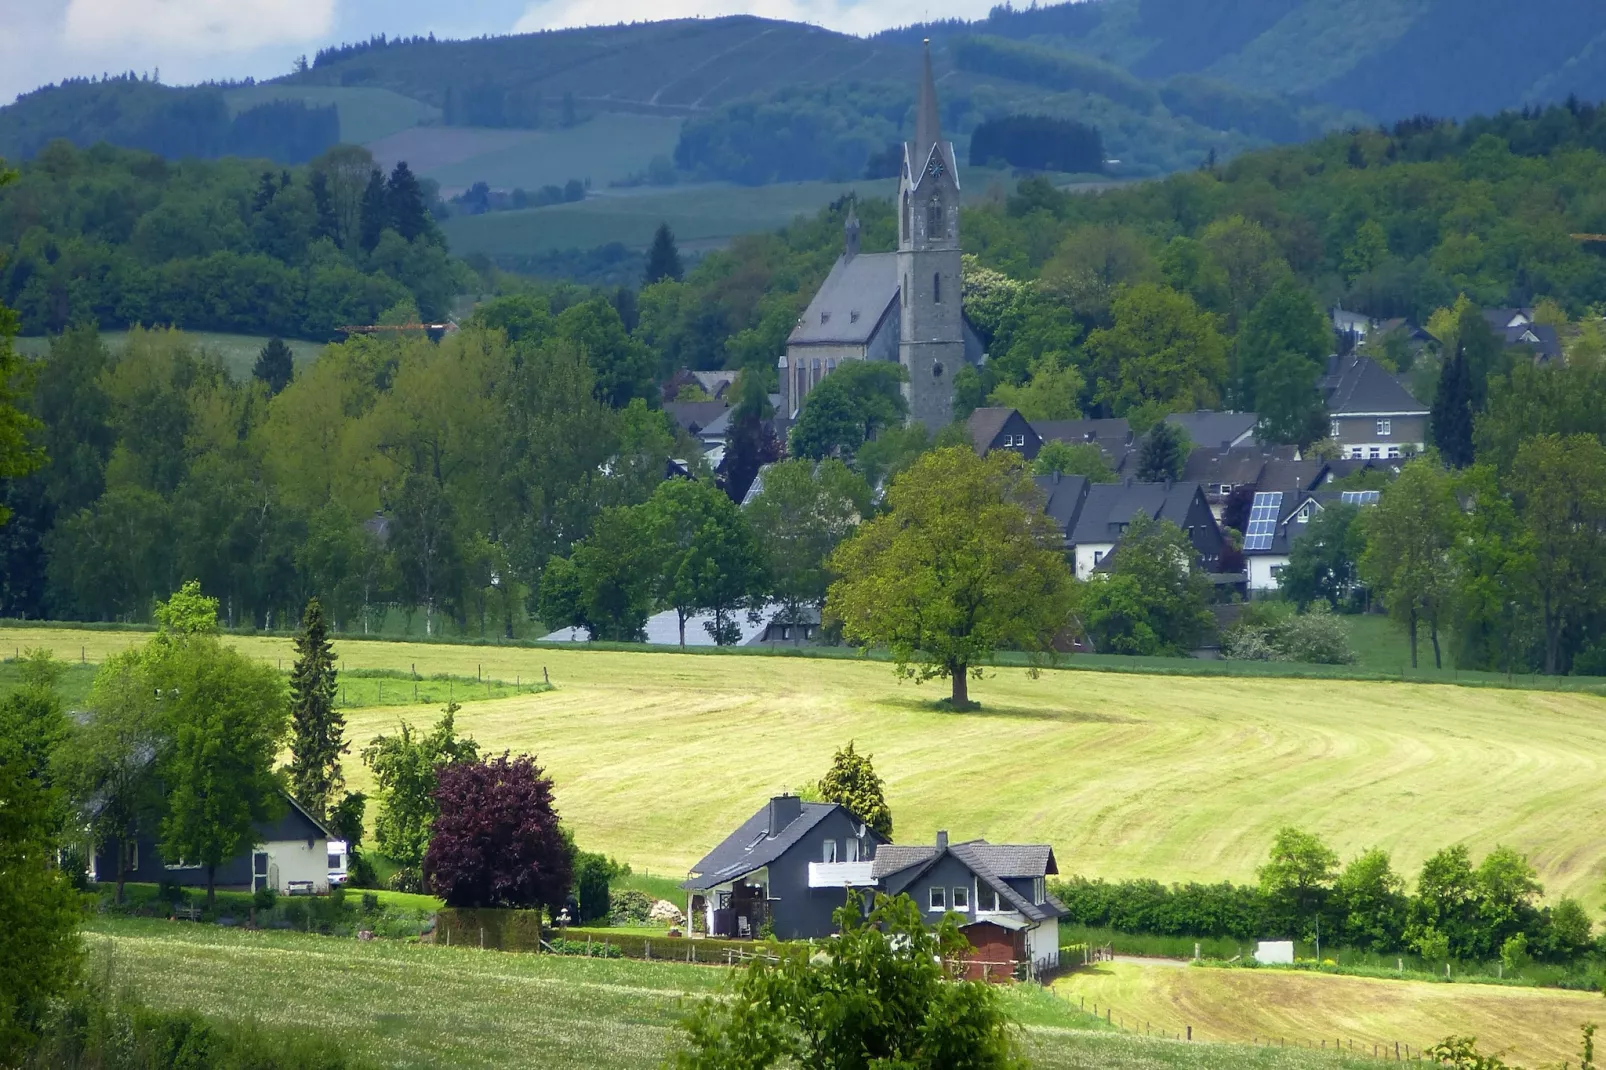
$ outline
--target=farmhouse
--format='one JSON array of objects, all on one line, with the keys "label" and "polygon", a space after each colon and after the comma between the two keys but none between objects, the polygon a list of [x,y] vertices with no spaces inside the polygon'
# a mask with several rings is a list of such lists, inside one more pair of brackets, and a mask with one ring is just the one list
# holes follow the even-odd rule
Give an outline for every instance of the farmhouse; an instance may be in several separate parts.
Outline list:
[{"label": "farmhouse", "polygon": [[[280,793],[286,808],[279,818],[254,826],[254,845],[219,864],[214,881],[219,889],[249,891],[269,887],[282,894],[320,894],[328,892],[331,864],[328,829],[286,794]],[[127,879],[136,882],[204,886],[207,882],[207,869],[195,862],[163,859],[152,834],[141,831],[132,847]],[[90,861],[89,879],[115,881],[120,842],[114,839],[99,845]]]},{"label": "farmhouse", "polygon": [[1429,409],[1416,400],[1394,376],[1370,358],[1354,355],[1330,358],[1327,374],[1320,382],[1331,422],[1330,437],[1339,445],[1340,457],[1374,459],[1400,458],[1425,448]]},{"label": "farmhouse", "polygon": [[973,947],[971,977],[991,976],[1016,963],[1027,963],[1034,974],[1056,967],[1059,962],[1058,920],[1067,912],[1046,890],[1046,876],[1059,873],[1051,846],[1044,844],[992,844],[980,839],[951,845],[946,831],[938,831],[934,846],[885,846],[878,853],[871,867],[876,886],[888,895],[908,894],[933,923],[949,912],[963,916],[962,928]]},{"label": "farmhouse", "polygon": [[871,865],[877,851],[889,841],[838,804],[805,802],[790,794],[773,798],[695,865],[682,887],[688,891],[688,918],[702,918],[706,931],[715,936],[755,937],[767,926],[781,940],[826,936],[834,930],[832,914],[846,903],[846,888],[873,884]]}]

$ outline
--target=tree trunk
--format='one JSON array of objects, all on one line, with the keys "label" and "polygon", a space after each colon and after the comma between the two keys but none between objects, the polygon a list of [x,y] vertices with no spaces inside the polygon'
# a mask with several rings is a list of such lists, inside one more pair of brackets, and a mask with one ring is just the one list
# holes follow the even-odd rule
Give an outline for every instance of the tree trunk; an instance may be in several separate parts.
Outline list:
[{"label": "tree trunk", "polygon": [[1414,608],[1410,613],[1408,623],[1408,630],[1411,661],[1411,667],[1415,670],[1418,666],[1418,658],[1417,654],[1418,642],[1417,626],[1419,622]]},{"label": "tree trunk", "polygon": [[967,666],[961,665],[950,666],[950,672],[952,685],[951,706],[956,711],[968,709],[970,705],[968,698],[968,681]]},{"label": "tree trunk", "polygon": [[1430,622],[1430,638],[1434,653],[1435,663],[1435,669],[1442,669],[1442,665],[1441,652],[1437,628],[1436,620]]},{"label": "tree trunk", "polygon": [[679,645],[683,650],[685,646],[685,632],[686,614],[682,611],[677,609],[677,616],[679,636]]},{"label": "tree trunk", "polygon": [[1545,671],[1547,675],[1556,675],[1558,671],[1559,659],[1560,634],[1561,630],[1557,616],[1553,611],[1548,590],[1544,597],[1545,661]]},{"label": "tree trunk", "polygon": [[124,889],[128,868],[127,864],[129,852],[126,840],[119,839],[118,844],[115,881],[114,903],[119,906],[123,903]]},{"label": "tree trunk", "polygon": [[206,866],[207,874],[207,893],[206,902],[207,910],[210,914],[215,905],[215,878],[216,866],[210,864]]}]

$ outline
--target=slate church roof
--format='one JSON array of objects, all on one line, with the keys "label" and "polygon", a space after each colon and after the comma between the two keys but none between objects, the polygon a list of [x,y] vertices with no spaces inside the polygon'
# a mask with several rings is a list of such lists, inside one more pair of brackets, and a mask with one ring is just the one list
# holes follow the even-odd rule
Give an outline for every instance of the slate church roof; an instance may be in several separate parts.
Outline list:
[{"label": "slate church roof", "polygon": [[838,259],[788,338],[787,345],[866,345],[897,298],[899,289],[897,253],[859,253]]}]

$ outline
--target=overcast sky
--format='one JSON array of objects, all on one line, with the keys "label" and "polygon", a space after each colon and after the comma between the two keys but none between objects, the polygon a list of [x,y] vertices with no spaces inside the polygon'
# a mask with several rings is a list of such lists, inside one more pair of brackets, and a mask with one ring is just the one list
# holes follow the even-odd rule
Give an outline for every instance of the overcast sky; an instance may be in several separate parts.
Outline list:
[{"label": "overcast sky", "polygon": [[332,43],[362,39],[376,33],[465,37],[612,22],[745,12],[814,23],[857,34],[929,18],[984,15],[993,0],[701,0],[375,0],[0,0],[0,103],[10,103],[19,93],[68,77],[127,71],[158,72],[163,83],[178,85],[215,78],[272,77],[288,72],[295,57]]}]

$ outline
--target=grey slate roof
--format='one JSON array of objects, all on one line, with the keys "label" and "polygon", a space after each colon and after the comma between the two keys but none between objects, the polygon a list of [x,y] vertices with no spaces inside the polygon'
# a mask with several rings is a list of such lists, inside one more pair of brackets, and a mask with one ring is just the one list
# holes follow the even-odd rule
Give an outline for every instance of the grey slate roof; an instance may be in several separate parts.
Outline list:
[{"label": "grey slate roof", "polygon": [[719,399],[703,402],[670,402],[664,405],[665,412],[684,430],[695,433],[709,426],[729,409],[728,403]]},{"label": "grey slate roof", "polygon": [[985,451],[996,438],[1009,418],[1017,410],[1007,407],[982,407],[973,411],[967,422],[967,427],[974,445],[978,451]]},{"label": "grey slate roof", "polygon": [[1165,417],[1165,422],[1181,428],[1194,445],[1213,449],[1236,444],[1252,435],[1260,419],[1256,413],[1197,411],[1188,413],[1174,413]]},{"label": "grey slate roof", "polygon": [[788,345],[803,344],[867,345],[884,315],[897,299],[899,287],[897,253],[860,253],[838,259],[788,338]]},{"label": "grey slate roof", "polygon": [[1298,447],[1286,446],[1246,447],[1223,449],[1218,446],[1201,446],[1191,451],[1183,471],[1183,480],[1203,483],[1208,486],[1231,485],[1259,485],[1263,472],[1269,463],[1280,460],[1293,460]]},{"label": "grey slate roof", "polygon": [[1200,485],[1192,482],[1169,483],[1094,484],[1090,487],[1074,529],[1068,536],[1072,545],[1114,543],[1119,539],[1125,525],[1141,514],[1157,520],[1170,520],[1179,527],[1185,527],[1187,512]]},{"label": "grey slate roof", "polygon": [[770,805],[768,800],[760,809],[692,868],[694,876],[685,881],[681,887],[691,890],[706,890],[752,872],[777,860],[830,813],[841,808],[838,804],[806,802],[800,803],[800,813],[775,836],[768,836]]},{"label": "grey slate roof", "polygon": [[1556,329],[1551,325],[1529,324],[1507,328],[1503,331],[1496,331],[1497,335],[1502,335],[1506,347],[1525,346],[1533,350],[1536,356],[1549,360],[1559,359],[1563,352]]},{"label": "grey slate roof", "polygon": [[1046,515],[1052,519],[1062,531],[1068,534],[1084,502],[1090,483],[1086,477],[1078,475],[1041,475],[1034,477],[1034,483],[1044,495]]},{"label": "grey slate roof", "polygon": [[1096,443],[1108,451],[1115,447],[1129,445],[1132,440],[1132,433],[1128,421],[1123,418],[1089,419],[1065,421],[1039,421],[1032,424],[1033,428],[1044,441],[1060,441],[1072,444],[1088,442]]},{"label": "grey slate roof", "polygon": [[1401,383],[1382,366],[1364,356],[1329,357],[1328,373],[1320,383],[1325,395],[1329,414],[1335,416],[1354,414],[1428,414],[1428,408],[1417,401]]},{"label": "grey slate roof", "polygon": [[1038,922],[1066,915],[1066,909],[1050,895],[1040,904],[1034,903],[1007,884],[1007,879],[1031,879],[1058,873],[1051,848],[1047,844],[1025,845],[993,845],[984,840],[974,840],[942,847],[881,845],[872,864],[872,878],[890,888],[904,889],[945,854],[958,860],[1013,908],[1031,921]]},{"label": "grey slate roof", "polygon": [[1275,460],[1268,463],[1262,473],[1256,489],[1262,491],[1279,491],[1303,493],[1311,491],[1327,481],[1331,470],[1327,462],[1317,459],[1294,460],[1289,458]]}]

